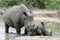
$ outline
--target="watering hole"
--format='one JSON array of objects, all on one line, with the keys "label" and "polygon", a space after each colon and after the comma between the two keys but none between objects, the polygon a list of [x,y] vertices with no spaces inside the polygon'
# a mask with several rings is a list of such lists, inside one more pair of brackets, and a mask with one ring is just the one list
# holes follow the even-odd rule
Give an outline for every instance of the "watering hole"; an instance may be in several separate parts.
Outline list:
[{"label": "watering hole", "polygon": [[[22,36],[18,36],[16,33],[16,32],[14,28],[10,28],[9,30],[9,34],[6,34],[5,32],[4,21],[0,18],[1,19],[0,22],[0,40],[15,40],[15,38],[20,37],[24,37]],[[52,22],[50,24],[51,27],[50,28],[53,32],[53,36],[60,36],[60,24]],[[22,35],[24,32],[24,27],[20,30],[22,30],[21,33]],[[36,25],[39,21],[35,20],[36,23],[37,21]]]}]

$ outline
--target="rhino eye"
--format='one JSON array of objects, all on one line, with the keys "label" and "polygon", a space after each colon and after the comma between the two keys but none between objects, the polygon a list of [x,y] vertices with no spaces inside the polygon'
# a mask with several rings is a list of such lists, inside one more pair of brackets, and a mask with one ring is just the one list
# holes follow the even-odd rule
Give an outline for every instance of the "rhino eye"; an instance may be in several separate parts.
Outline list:
[{"label": "rhino eye", "polygon": [[27,16],[27,13],[25,12],[22,13],[26,16]]}]

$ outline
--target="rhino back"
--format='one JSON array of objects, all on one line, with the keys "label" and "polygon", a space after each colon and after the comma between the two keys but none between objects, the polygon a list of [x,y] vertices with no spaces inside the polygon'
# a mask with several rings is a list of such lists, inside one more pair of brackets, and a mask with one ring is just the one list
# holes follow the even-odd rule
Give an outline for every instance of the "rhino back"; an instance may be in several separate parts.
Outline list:
[{"label": "rhino back", "polygon": [[22,10],[20,6],[15,6],[5,11],[3,15],[4,21],[6,23],[10,25],[11,25],[15,24],[13,23],[19,20],[17,19],[21,19],[19,18],[22,17]]}]

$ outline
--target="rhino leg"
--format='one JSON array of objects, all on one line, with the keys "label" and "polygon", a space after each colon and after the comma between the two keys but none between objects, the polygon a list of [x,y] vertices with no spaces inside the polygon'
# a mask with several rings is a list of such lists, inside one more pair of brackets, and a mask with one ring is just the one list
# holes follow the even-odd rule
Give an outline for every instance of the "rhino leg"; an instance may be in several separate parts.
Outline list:
[{"label": "rhino leg", "polygon": [[26,34],[28,33],[25,27],[24,35],[28,35]]},{"label": "rhino leg", "polygon": [[9,33],[9,27],[6,23],[5,26],[5,33]]},{"label": "rhino leg", "polygon": [[20,29],[17,23],[18,22],[14,22],[14,26],[16,30],[16,32],[19,36],[20,34]]},{"label": "rhino leg", "polygon": [[19,36],[20,34],[20,28],[16,26],[16,32]]}]

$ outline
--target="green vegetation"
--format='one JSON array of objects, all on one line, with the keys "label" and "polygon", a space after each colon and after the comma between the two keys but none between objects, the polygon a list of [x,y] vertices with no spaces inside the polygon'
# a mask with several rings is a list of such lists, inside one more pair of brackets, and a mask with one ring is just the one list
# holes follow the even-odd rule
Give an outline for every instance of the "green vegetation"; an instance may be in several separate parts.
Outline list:
[{"label": "green vegetation", "polygon": [[0,7],[11,7],[15,5],[17,5],[21,3],[24,3],[27,7],[31,8],[31,7],[43,9],[60,9],[60,0],[0,0]]},{"label": "green vegetation", "polygon": [[50,25],[50,29],[54,32],[60,32],[60,24],[53,22],[51,22]]}]

